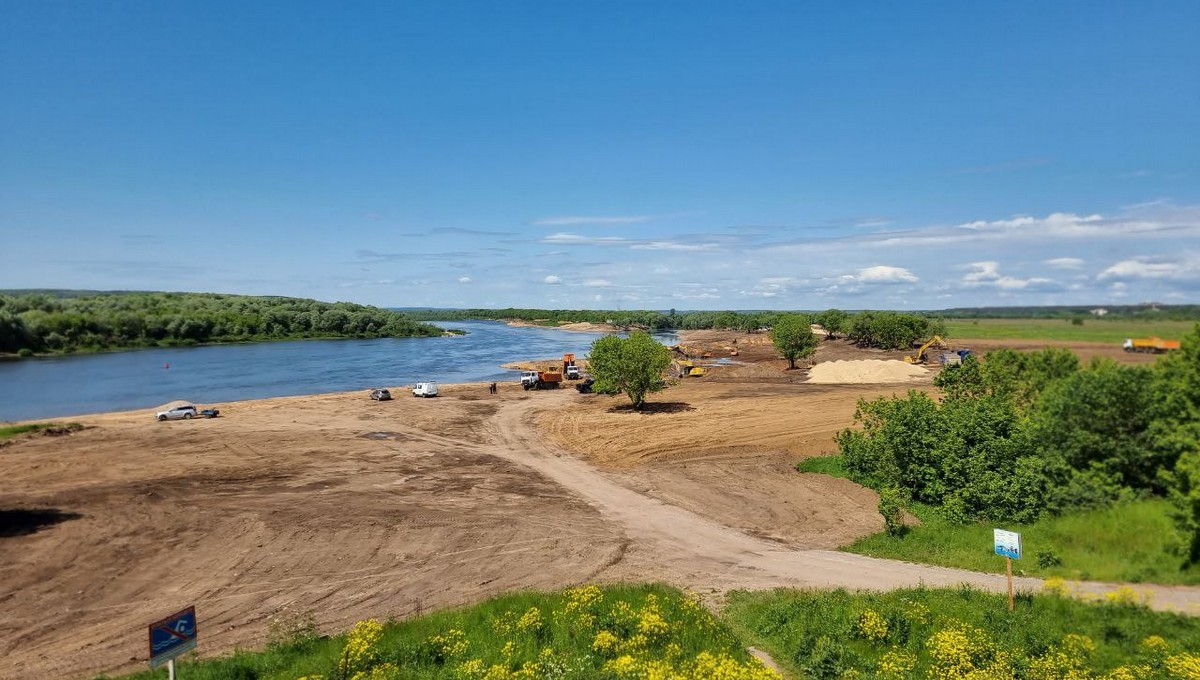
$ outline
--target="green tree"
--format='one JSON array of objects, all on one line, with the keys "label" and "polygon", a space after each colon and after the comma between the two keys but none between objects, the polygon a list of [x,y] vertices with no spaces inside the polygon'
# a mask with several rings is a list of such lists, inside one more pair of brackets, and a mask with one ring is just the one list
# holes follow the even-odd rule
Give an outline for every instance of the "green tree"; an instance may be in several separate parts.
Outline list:
[{"label": "green tree", "polygon": [[815,322],[823,328],[827,333],[827,339],[836,339],[836,335],[843,332],[848,325],[849,315],[840,309],[832,308],[819,313],[816,317]]},{"label": "green tree", "polygon": [[1154,450],[1167,463],[1174,461],[1173,471],[1163,473],[1174,508],[1173,516],[1188,562],[1200,562],[1200,324],[1182,340],[1181,348],[1158,360],[1154,367],[1153,394],[1153,419],[1148,431]]},{"label": "green tree", "polygon": [[807,317],[798,315],[785,315],[777,319],[770,333],[773,344],[783,357],[789,361],[789,369],[795,369],[795,360],[809,357],[814,353],[817,347],[817,339],[811,328]]},{"label": "green tree", "polygon": [[649,334],[640,331],[631,333],[629,337],[607,336],[593,342],[588,358],[590,370],[595,380],[593,391],[610,394],[625,393],[631,401],[634,408],[640,410],[644,406],[646,394],[663,389],[662,373],[671,363],[671,353],[668,348],[654,340]]}]

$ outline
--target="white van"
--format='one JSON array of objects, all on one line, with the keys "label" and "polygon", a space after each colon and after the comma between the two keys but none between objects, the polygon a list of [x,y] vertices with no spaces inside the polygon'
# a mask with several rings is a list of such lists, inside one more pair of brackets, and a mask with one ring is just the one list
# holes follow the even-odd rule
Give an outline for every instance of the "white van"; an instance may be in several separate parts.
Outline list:
[{"label": "white van", "polygon": [[413,386],[413,395],[416,397],[436,397],[438,394],[438,385],[434,382],[420,382]]}]

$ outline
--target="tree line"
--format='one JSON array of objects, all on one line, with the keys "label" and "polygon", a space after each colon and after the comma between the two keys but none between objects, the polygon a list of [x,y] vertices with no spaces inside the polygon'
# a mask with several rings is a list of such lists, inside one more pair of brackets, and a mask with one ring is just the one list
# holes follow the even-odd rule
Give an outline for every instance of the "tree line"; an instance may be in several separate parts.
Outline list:
[{"label": "tree line", "polygon": [[922,314],[881,311],[850,313],[835,308],[819,312],[752,311],[697,311],[679,312],[674,309],[665,312],[650,310],[557,310],[506,308],[500,309],[426,310],[407,312],[415,318],[422,320],[461,320],[465,319],[514,320],[555,325],[562,323],[585,322],[611,325],[628,330],[693,330],[710,329],[752,332],[768,331],[784,320],[802,320],[809,324],[820,324],[828,333],[831,340],[842,336],[861,346],[889,349],[907,348],[934,335],[945,335],[945,324],[941,319]]},{"label": "tree line", "polygon": [[328,303],[308,299],[196,293],[139,292],[61,297],[43,293],[0,295],[0,352],[22,355],[146,347],[305,338],[363,338],[427,336],[441,335],[441,330],[394,311],[344,302]]},{"label": "tree line", "polygon": [[935,380],[939,398],[914,390],[903,396],[860,401],[855,417],[857,427],[841,431],[836,438],[847,469],[856,480],[880,490],[889,532],[903,532],[897,507],[911,500],[932,506],[953,521],[993,520],[1029,523],[1043,516],[1107,506],[1128,499],[1155,496],[1171,498],[1181,551],[1189,562],[1200,561],[1200,328],[1199,324],[1184,340],[1182,349],[1159,359],[1153,366],[1130,366],[1099,358],[1085,365],[1067,349],[1048,349],[1028,354],[1005,349],[991,352],[981,362],[969,356],[960,366],[946,367]]}]

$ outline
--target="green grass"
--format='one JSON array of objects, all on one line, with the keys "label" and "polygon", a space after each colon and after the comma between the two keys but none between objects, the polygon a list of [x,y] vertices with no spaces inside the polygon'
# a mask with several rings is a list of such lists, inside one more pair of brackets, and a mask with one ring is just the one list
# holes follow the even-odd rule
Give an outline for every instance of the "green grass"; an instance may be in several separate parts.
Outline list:
[{"label": "green grass", "polygon": [[[521,593],[505,595],[468,608],[439,612],[404,621],[386,622],[377,641],[370,645],[372,660],[352,666],[346,676],[390,663],[395,673],[363,676],[373,678],[482,678],[483,672],[464,672],[464,665],[478,661],[479,669],[497,666],[509,673],[531,663],[538,664],[538,674],[513,677],[550,677],[567,679],[618,678],[605,665],[618,656],[628,654],[642,666],[650,659],[667,660],[674,668],[688,668],[701,653],[723,656],[739,664],[754,665],[739,638],[707,610],[673,589],[658,585],[626,585],[552,593]],[[216,660],[184,660],[177,666],[178,676],[189,680],[286,679],[320,675],[328,679],[341,677],[338,667],[350,640],[362,640],[360,633],[318,638],[303,624],[262,652],[238,651]],[[614,646],[595,646],[600,631],[613,633]],[[461,631],[464,648],[456,649],[445,640],[459,634],[451,631]],[[149,680],[164,675],[160,672],[142,672],[126,677]],[[628,642],[640,633],[644,642],[635,648]],[[522,624],[530,619],[534,610],[541,625]],[[580,595],[590,592],[601,596],[594,600]],[[488,677],[511,677],[497,671]]]},{"label": "green grass", "polygon": [[73,430],[82,429],[81,425],[77,423],[69,423],[65,424],[57,423],[32,423],[28,424],[0,427],[0,440],[8,439],[22,434],[44,430],[50,428],[67,428]]},{"label": "green grass", "polygon": [[805,459],[796,465],[796,469],[801,472],[825,474],[836,477],[849,478],[849,475],[844,466],[842,455],[832,455],[830,456],[818,456]]},{"label": "green grass", "polygon": [[[1173,525],[1169,516],[1170,504],[1161,498],[1122,503],[1105,509],[1047,517],[1029,525],[982,523],[960,525],[946,521],[934,508],[911,503],[906,509],[922,521],[902,537],[893,537],[881,532],[860,539],[840,550],[864,555],[1002,574],[1004,559],[992,553],[993,528],[1005,528],[1022,533],[1024,557],[1013,565],[1018,574],[1038,577],[1059,576],[1067,579],[1191,585],[1200,584],[1200,564],[1181,570],[1181,558],[1169,551]],[[847,478],[839,456],[806,459],[797,468],[805,472],[819,472]],[[1061,562],[1056,566],[1039,566],[1039,555],[1047,551]]]},{"label": "green grass", "polygon": [[[917,665],[907,677],[927,677],[934,655],[947,648],[932,636],[950,628],[968,626],[968,640],[995,645],[972,656],[971,663],[977,670],[995,662],[995,650],[1007,651],[1017,668],[1026,668],[1035,658],[1065,647],[1062,640],[1067,634],[1086,635],[1095,646],[1093,653],[1072,655],[1085,667],[1101,672],[1134,662],[1161,663],[1161,659],[1140,644],[1150,635],[1162,636],[1168,644],[1167,655],[1200,649],[1200,618],[1157,612],[1126,604],[1095,604],[1049,595],[1018,595],[1015,612],[1007,612],[1007,597],[965,588],[917,588],[886,593],[849,593],[845,591],[802,591],[783,589],[773,591],[729,593],[724,616],[750,643],[769,652],[774,660],[799,677],[835,678],[852,668],[872,678],[883,655],[893,649],[910,655]],[[868,609],[887,625],[883,637],[872,640],[865,636],[858,621]],[[1016,677],[1032,677],[1027,671]],[[961,673],[941,677],[964,677]]]},{"label": "green grass", "polygon": [[1033,319],[947,319],[945,323],[948,336],[953,339],[1010,339],[1121,343],[1127,338],[1157,336],[1167,339],[1180,339],[1195,328],[1196,322],[1176,321],[1110,320],[1087,318],[1082,325],[1074,325],[1069,320]]}]

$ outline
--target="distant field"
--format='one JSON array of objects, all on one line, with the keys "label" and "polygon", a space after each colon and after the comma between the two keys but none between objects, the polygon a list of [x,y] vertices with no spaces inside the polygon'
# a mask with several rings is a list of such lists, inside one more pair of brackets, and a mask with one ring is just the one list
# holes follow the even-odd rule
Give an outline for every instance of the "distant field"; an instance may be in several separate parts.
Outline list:
[{"label": "distant field", "polygon": [[1130,337],[1158,336],[1167,339],[1180,339],[1195,327],[1196,322],[1173,321],[1107,320],[1088,318],[1080,325],[1074,325],[1068,320],[1054,319],[946,319],[946,329],[951,338],[1042,340],[1119,343]]}]

